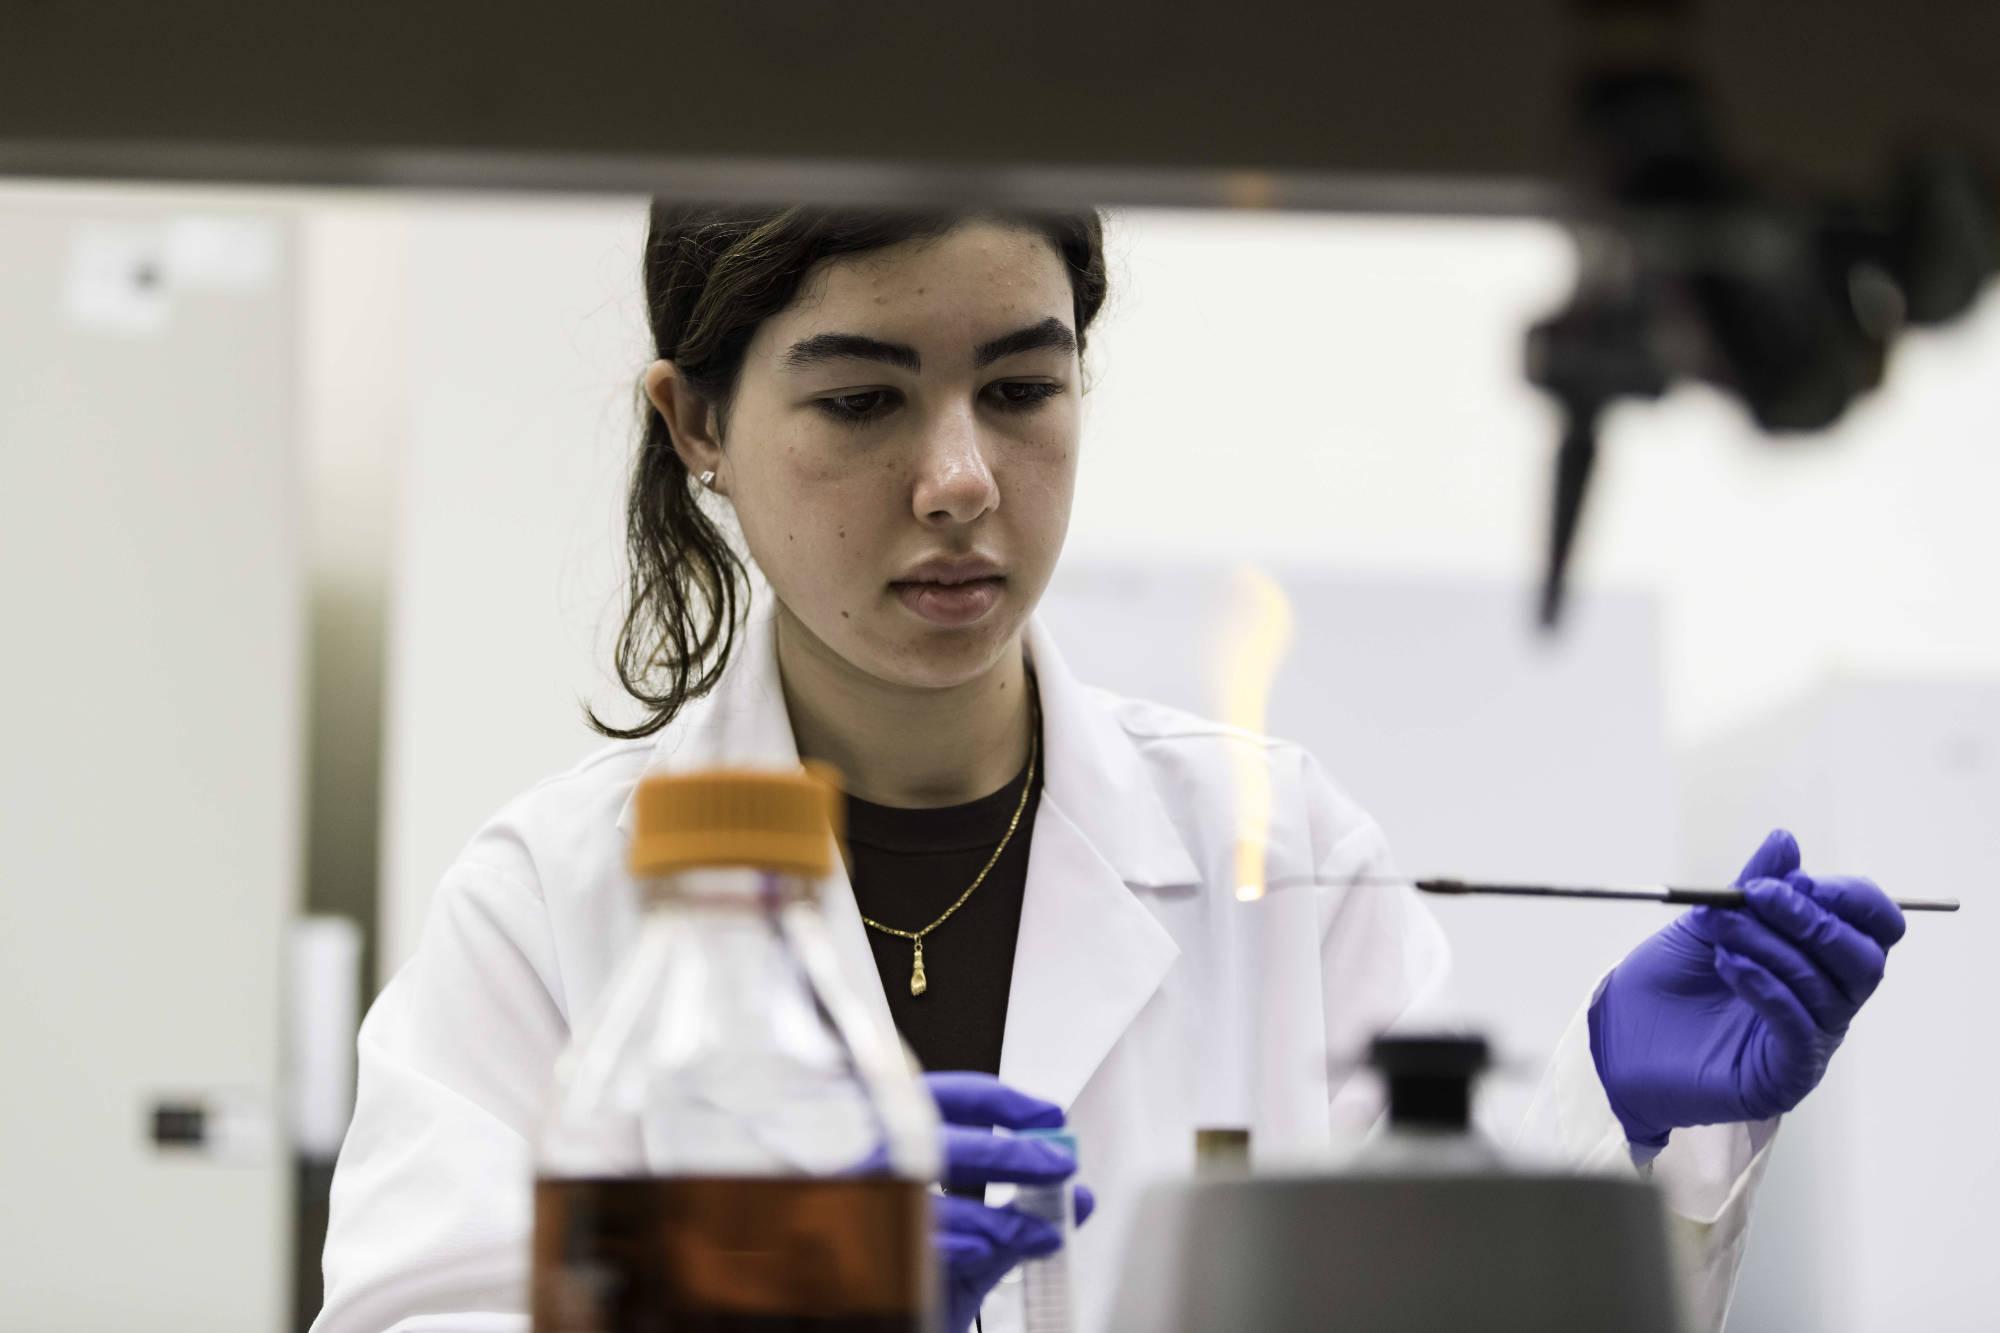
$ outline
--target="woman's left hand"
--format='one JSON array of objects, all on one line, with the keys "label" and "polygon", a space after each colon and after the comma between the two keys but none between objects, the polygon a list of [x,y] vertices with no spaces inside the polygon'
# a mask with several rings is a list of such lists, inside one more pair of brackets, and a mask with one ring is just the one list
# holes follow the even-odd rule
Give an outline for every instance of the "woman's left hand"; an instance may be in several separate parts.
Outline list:
[{"label": "woman's left hand", "polygon": [[1660,1149],[1674,1127],[1763,1120],[1793,1109],[1819,1083],[1850,1022],[1882,980],[1887,952],[1904,934],[1903,914],[1881,890],[1865,878],[1811,878],[1800,871],[1799,846],[1789,833],[1779,829],[1770,835],[1736,881],[1748,898],[1747,908],[1694,908],[1638,946],[1602,983],[1589,1008],[1590,1045],[1600,1079],[1631,1144]]},{"label": "woman's left hand", "polygon": [[[962,1189],[998,1182],[1043,1185],[1062,1183],[1075,1173],[1075,1160],[1058,1146],[1034,1139],[993,1134],[992,1129],[1060,1128],[1065,1121],[1060,1107],[1017,1091],[988,1074],[942,1073],[924,1077],[944,1121],[945,1185]],[[962,1333],[971,1327],[985,1298],[1006,1273],[1023,1260],[1042,1257],[1060,1248],[1060,1234],[1047,1222],[1010,1207],[992,1207],[973,1199],[948,1195],[936,1201],[934,1242],[945,1270],[948,1333]],[[1080,1225],[1094,1208],[1094,1198],[1085,1187],[1076,1186],[1076,1222]]]}]

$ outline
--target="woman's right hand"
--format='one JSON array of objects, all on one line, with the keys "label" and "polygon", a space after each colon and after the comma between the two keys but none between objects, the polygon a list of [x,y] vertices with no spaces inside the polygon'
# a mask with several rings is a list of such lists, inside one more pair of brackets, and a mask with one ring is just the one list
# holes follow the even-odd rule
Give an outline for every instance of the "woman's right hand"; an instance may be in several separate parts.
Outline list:
[{"label": "woman's right hand", "polygon": [[[1062,1127],[1065,1118],[1057,1105],[1027,1095],[986,1074],[955,1072],[924,1076],[944,1122],[945,1186],[956,1189],[1001,1182],[1037,1185],[1058,1184],[1075,1174],[1075,1161],[1057,1145],[992,1133],[995,1126],[1013,1130]],[[945,1271],[949,1333],[963,1333],[971,1327],[988,1292],[1020,1261],[1049,1255],[1061,1246],[1060,1234],[1051,1224],[1010,1207],[992,1208],[976,1200],[948,1195],[936,1201],[934,1241]],[[1088,1190],[1077,1187],[1077,1220],[1080,1225],[1095,1203]]]}]

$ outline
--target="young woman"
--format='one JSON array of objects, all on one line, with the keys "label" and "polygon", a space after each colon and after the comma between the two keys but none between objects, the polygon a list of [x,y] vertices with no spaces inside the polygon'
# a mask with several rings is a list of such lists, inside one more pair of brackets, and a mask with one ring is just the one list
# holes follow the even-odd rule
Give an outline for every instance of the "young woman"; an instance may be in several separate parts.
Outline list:
[{"label": "young woman", "polygon": [[[1380,830],[1296,747],[1085,687],[1032,616],[1064,544],[1080,446],[1080,356],[1107,289],[1097,216],[900,216],[654,207],[643,267],[656,360],[645,372],[646,425],[629,496],[631,603],[618,654],[624,684],[650,711],[642,726],[501,811],[446,874],[417,955],[380,997],[361,1032],[359,1102],[334,1185],[322,1333],[521,1326],[533,1139],[556,1056],[611,970],[634,919],[622,865],[630,796],[643,772],[822,758],[844,773],[851,795],[849,860],[825,907],[851,976],[932,1071],[948,1130],[952,1184],[1068,1168],[1031,1155],[978,1167],[981,1126],[1070,1119],[1102,1207],[1073,1243],[1083,1328],[1104,1328],[1121,1249],[1146,1241],[1133,1201],[1142,1181],[1187,1168],[1197,1125],[1246,1124],[1262,1152],[1309,1153],[1376,1114],[1366,1086],[1345,1076],[1369,1037],[1434,1003],[1448,964],[1440,933],[1414,894],[1343,886],[1389,868]],[[1655,1172],[1700,1255],[1694,1304],[1705,1326],[1721,1324],[1772,1122],[1814,1087],[1902,928],[1895,908],[1867,881],[1804,877],[1790,837],[1776,834],[1745,868],[1752,910],[1690,913],[1644,943],[1602,982],[1558,1052],[1539,1102],[1536,1133],[1578,1165]],[[1034,1221],[962,1196],[940,1204],[937,1244],[949,1278],[952,1330],[1009,1328],[1018,1312],[990,1294],[1014,1262],[1053,1243]],[[1270,770],[1269,879],[1280,888],[1252,906],[1234,900],[1234,765],[1246,750]],[[731,552],[734,526],[761,582]]]}]

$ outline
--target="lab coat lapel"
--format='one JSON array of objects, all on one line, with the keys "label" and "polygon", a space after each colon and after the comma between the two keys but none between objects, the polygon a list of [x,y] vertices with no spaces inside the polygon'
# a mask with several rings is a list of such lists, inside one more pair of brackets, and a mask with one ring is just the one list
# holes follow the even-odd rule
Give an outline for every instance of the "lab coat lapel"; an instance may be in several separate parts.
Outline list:
[{"label": "lab coat lapel", "polygon": [[[777,665],[774,617],[766,611],[749,618],[730,661],[712,693],[690,703],[662,735],[648,763],[647,772],[688,772],[717,767],[792,767],[800,762]],[[822,913],[842,970],[851,988],[861,995],[882,1031],[894,1034],[895,1028],[846,869],[837,858],[823,885]],[[633,798],[628,798],[618,825],[630,837]]]},{"label": "lab coat lapel", "polygon": [[1131,739],[1101,702],[1070,674],[1045,629],[1031,624],[1027,637],[1042,706],[1045,759],[1044,790],[1035,821],[1003,1043],[1001,1078],[1067,1109],[1166,977],[1179,955],[1179,947],[1141,899],[1140,894],[1196,885],[1200,876]]}]

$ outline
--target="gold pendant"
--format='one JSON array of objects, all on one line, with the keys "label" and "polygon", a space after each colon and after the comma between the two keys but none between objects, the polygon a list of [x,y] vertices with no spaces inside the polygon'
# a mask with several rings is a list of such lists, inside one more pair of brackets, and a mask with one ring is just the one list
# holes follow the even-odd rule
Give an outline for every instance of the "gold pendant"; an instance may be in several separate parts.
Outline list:
[{"label": "gold pendant", "polygon": [[913,996],[920,996],[928,989],[923,959],[923,944],[921,938],[915,941],[913,969],[910,984],[910,991]]}]

